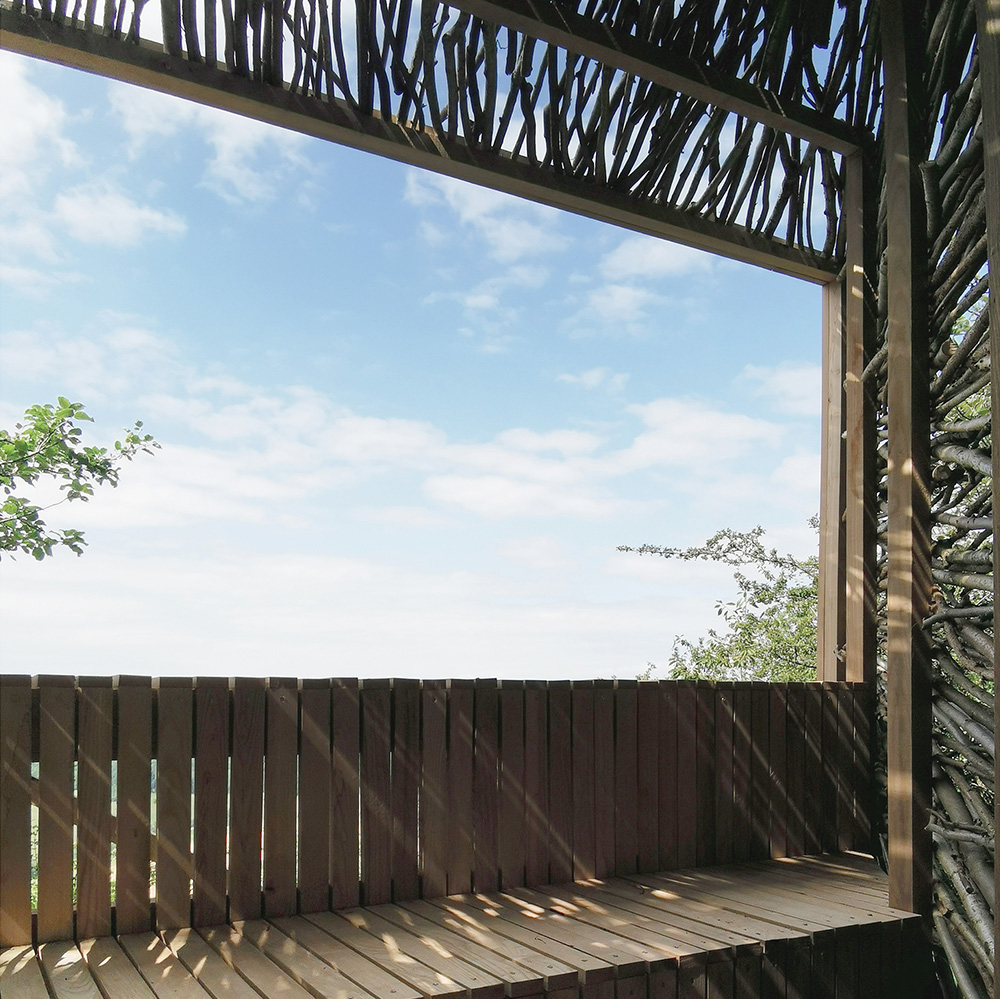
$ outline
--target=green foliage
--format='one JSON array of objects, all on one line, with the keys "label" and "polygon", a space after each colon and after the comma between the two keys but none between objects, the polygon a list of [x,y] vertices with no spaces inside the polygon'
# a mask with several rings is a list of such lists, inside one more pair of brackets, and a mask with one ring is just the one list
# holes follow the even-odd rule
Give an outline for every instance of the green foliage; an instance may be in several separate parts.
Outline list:
[{"label": "green foliage", "polygon": [[[121,461],[131,460],[140,452],[150,453],[160,446],[150,434],[142,434],[142,421],[137,421],[114,446],[114,451],[81,444],[82,432],[76,421],[92,422],[81,405],[60,397],[57,404],[35,405],[25,411],[25,422],[16,424],[13,433],[0,428],[0,483],[5,495],[0,510],[0,553],[27,553],[39,560],[51,555],[55,546],[65,546],[80,556],[86,543],[81,532],[75,529],[57,530],[49,528],[41,516],[44,511],[63,502],[90,499],[97,485],[117,486]],[[64,495],[58,502],[42,506],[17,493],[20,488],[34,486],[45,477],[57,480]]]},{"label": "green foliage", "polygon": [[[814,679],[817,653],[817,606],[818,556],[801,560],[762,546],[763,528],[757,527],[747,533],[724,529],[699,546],[683,549],[645,545],[640,548],[622,547],[618,550],[685,560],[702,560],[752,568],[753,576],[738,572],[734,574],[740,593],[734,601],[716,603],[717,612],[725,621],[725,630],[710,629],[708,635],[695,641],[679,636],[675,638],[668,663],[669,676],[679,679],[757,679],[771,681],[797,681]],[[651,664],[646,676],[655,668]]]}]

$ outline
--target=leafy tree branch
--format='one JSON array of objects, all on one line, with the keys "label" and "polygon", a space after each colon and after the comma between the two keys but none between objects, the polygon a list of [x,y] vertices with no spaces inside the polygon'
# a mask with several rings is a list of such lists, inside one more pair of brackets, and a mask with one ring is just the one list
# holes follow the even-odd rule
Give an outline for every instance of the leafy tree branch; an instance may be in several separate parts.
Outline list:
[{"label": "leafy tree branch", "polygon": [[[26,553],[39,560],[51,555],[57,546],[63,546],[80,555],[86,542],[81,531],[74,529],[60,530],[49,528],[42,516],[45,511],[68,501],[88,501],[97,485],[117,486],[122,462],[132,460],[139,452],[151,453],[160,446],[150,434],[142,432],[141,420],[124,430],[122,439],[115,442],[113,450],[83,445],[79,422],[93,422],[81,404],[59,396],[56,404],[33,405],[25,411],[24,421],[15,425],[13,432],[0,428],[0,483],[4,496],[0,511],[0,556]],[[17,492],[49,478],[57,481],[64,495],[60,500],[42,506]]]}]

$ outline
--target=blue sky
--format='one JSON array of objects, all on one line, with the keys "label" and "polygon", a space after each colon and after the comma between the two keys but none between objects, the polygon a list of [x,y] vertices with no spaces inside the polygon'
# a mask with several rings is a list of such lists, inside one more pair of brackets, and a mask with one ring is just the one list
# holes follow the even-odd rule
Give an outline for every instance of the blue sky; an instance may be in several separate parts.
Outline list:
[{"label": "blue sky", "polygon": [[734,593],[730,573],[719,567],[617,554],[618,544],[692,545],[721,527],[765,526],[773,543],[803,554],[816,546],[806,519],[818,509],[820,294],[815,286],[441,178],[378,158],[77,72],[0,52],[0,418],[9,428],[28,405],[70,395],[92,414],[91,442],[105,443],[139,417],[164,448],[124,469],[119,489],[51,511],[51,524],[84,528],[90,545],[84,557],[3,560],[0,647],[4,669],[27,672],[562,677],[631,676],[667,658],[674,635],[696,636],[717,621],[714,602]]}]

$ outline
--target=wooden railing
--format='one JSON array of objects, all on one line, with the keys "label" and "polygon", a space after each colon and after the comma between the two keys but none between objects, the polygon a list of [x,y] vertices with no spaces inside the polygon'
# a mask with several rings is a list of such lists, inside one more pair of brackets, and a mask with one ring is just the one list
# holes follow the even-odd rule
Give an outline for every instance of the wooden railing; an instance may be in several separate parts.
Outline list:
[{"label": "wooden railing", "polygon": [[557,682],[367,680],[74,678],[8,676],[0,678],[0,945],[171,927],[201,925],[477,890],[866,847],[869,691],[864,685],[605,681]]}]

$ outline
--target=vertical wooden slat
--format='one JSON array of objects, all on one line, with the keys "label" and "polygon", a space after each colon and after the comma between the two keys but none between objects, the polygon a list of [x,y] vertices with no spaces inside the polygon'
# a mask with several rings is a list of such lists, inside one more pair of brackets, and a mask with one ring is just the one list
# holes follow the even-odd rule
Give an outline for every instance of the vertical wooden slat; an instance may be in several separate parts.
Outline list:
[{"label": "vertical wooden slat", "polygon": [[615,858],[615,763],[612,749],[614,745],[614,680],[599,680],[594,682],[594,802],[595,876],[601,878],[606,877],[614,872]]},{"label": "vertical wooden slat", "polygon": [[448,853],[448,894],[471,891],[474,863],[472,813],[473,753],[473,680],[453,680],[449,682],[448,747],[448,815],[450,847]]},{"label": "vertical wooden slat", "polygon": [[359,758],[360,712],[358,684],[356,679],[334,679],[331,684],[332,704],[332,731],[333,753],[331,795],[331,906],[335,909],[359,905]]},{"label": "vertical wooden slat", "polygon": [[263,771],[266,704],[265,682],[263,678],[236,678],[233,691],[232,756],[229,845],[230,857],[230,918],[234,921],[258,919],[262,911],[262,873],[261,862],[263,815]]},{"label": "vertical wooden slat", "polygon": [[697,860],[697,738],[698,697],[696,681],[683,680],[677,682],[678,758],[677,770],[678,774],[678,853],[677,864],[680,869],[696,866]]},{"label": "vertical wooden slat", "polygon": [[804,718],[805,706],[803,685],[799,683],[789,683],[787,689],[786,759],[788,796],[787,827],[788,856],[798,856],[804,852],[805,833],[803,803],[806,790],[804,764],[805,749],[804,736]]},{"label": "vertical wooden slat", "polygon": [[157,692],[156,843],[156,924],[163,929],[189,926],[191,918],[190,887],[192,872],[191,841],[191,766],[193,746],[193,701],[192,680],[188,678],[161,678]]},{"label": "vertical wooden slat", "polygon": [[871,756],[873,736],[871,730],[874,714],[874,690],[870,684],[856,684],[854,688],[854,760],[853,779],[855,826],[855,848],[864,851],[872,851],[872,818],[875,806],[873,799],[874,787]]},{"label": "vertical wooden slat", "polygon": [[391,897],[392,826],[390,768],[390,741],[391,695],[388,680],[367,680],[362,682],[361,695],[362,712],[360,789],[361,793],[361,841],[363,904],[372,905],[388,902]]},{"label": "vertical wooden slat", "polygon": [[111,931],[111,906],[110,893],[111,871],[111,769],[113,730],[113,694],[111,677],[80,679],[78,717],[78,805],[77,866],[77,933],[80,938],[110,935]]},{"label": "vertical wooden slat", "polygon": [[735,683],[733,691],[733,753],[734,757],[733,778],[733,862],[744,862],[749,860],[751,851],[752,763],[753,752],[752,731],[752,685],[747,681]]},{"label": "vertical wooden slat", "polygon": [[885,81],[883,114],[886,172],[888,327],[888,491],[887,710],[889,896],[892,906],[926,914],[931,904],[931,841],[928,831],[931,784],[931,699],[929,647],[922,625],[930,600],[929,443],[929,371],[926,275],[927,267],[925,204],[917,166],[924,160],[921,82],[922,64],[918,42],[918,26],[902,0],[883,0],[881,29]]},{"label": "vertical wooden slat", "polygon": [[501,722],[500,798],[499,848],[502,884],[503,888],[524,884],[525,855],[524,848],[525,828],[524,769],[524,685],[518,681],[502,681],[500,694]]},{"label": "vertical wooden slat", "polygon": [[418,793],[420,781],[420,686],[417,680],[397,679],[392,682],[394,707],[391,788],[393,832],[392,877],[393,900],[416,900],[420,893],[418,854]]},{"label": "vertical wooden slat", "polygon": [[475,689],[474,786],[473,801],[474,851],[474,889],[479,892],[497,891],[499,887],[499,850],[498,843],[499,801],[498,797],[499,697],[498,683],[495,679],[477,681]]},{"label": "vertical wooden slat", "polygon": [[843,281],[833,281],[823,287],[822,353],[823,357],[823,393],[820,495],[820,546],[818,585],[817,674],[820,679],[836,680],[843,672],[844,662],[838,655],[845,642],[846,618],[845,582],[846,532],[842,513],[846,499],[846,459],[844,390]]},{"label": "vertical wooden slat", "polygon": [[527,681],[525,688],[525,872],[528,885],[545,884],[548,880],[548,782],[547,739],[547,692],[542,681]]},{"label": "vertical wooden slat", "polygon": [[549,830],[549,880],[557,884],[573,879],[573,821],[572,738],[571,715],[572,692],[569,680],[549,682],[549,768],[548,772]]},{"label": "vertical wooden slat", "polygon": [[213,677],[196,679],[195,698],[194,859],[192,906],[194,925],[203,926],[217,925],[225,921],[227,916],[226,855],[226,829],[229,774],[229,684],[226,678]]},{"label": "vertical wooden slat", "polygon": [[874,351],[876,319],[875,288],[877,281],[876,221],[869,207],[875,196],[875,186],[869,174],[862,151],[845,157],[843,211],[847,258],[844,306],[844,381],[846,481],[844,521],[845,560],[844,595],[846,601],[843,667],[838,663],[834,677],[832,668],[819,678],[874,682],[876,670],[877,589],[876,566],[877,510],[877,482],[875,410],[873,381],[862,377]]},{"label": "vertical wooden slat", "polygon": [[637,816],[638,800],[637,748],[637,681],[621,680],[616,683],[615,696],[615,741],[614,745],[615,763],[615,874],[628,875],[636,872],[638,851]]},{"label": "vertical wooden slat", "polygon": [[594,765],[595,753],[594,730],[594,686],[592,681],[576,681],[573,685],[572,699],[573,835],[573,879],[592,878],[596,876],[595,800],[595,776]]},{"label": "vertical wooden slat", "polygon": [[838,684],[836,692],[837,711],[836,784],[836,812],[837,850],[842,852],[855,848],[854,803],[853,779],[855,730],[853,716],[854,695],[852,687],[846,684]]},{"label": "vertical wooden slat", "polygon": [[769,720],[769,754],[771,769],[770,814],[770,833],[769,837],[770,857],[783,858],[788,852],[787,825],[788,819],[788,770],[786,758],[787,738],[787,686],[783,684],[771,684],[769,692],[770,711]]},{"label": "vertical wooden slat", "polygon": [[118,713],[118,729],[116,891],[116,931],[121,935],[151,930],[150,884],[152,844],[151,815],[152,690],[150,677],[120,676],[117,681]]},{"label": "vertical wooden slat", "polygon": [[825,853],[835,853],[838,848],[837,823],[837,795],[839,746],[838,695],[839,685],[835,683],[824,683],[822,689],[822,726],[821,755],[822,771],[820,837],[821,850]]},{"label": "vertical wooden slat", "polygon": [[676,683],[669,681],[660,681],[658,685],[659,719],[657,728],[659,753],[658,768],[659,789],[658,794],[659,816],[658,820],[659,836],[659,870],[675,869],[677,865],[677,710]]},{"label": "vertical wooden slat", "polygon": [[423,744],[420,803],[422,822],[422,850],[423,896],[432,898],[447,895],[447,864],[450,845],[447,825],[448,811],[447,726],[448,695],[444,681],[425,681],[422,692]]},{"label": "vertical wooden slat", "polygon": [[298,701],[297,680],[289,678],[270,678],[267,691],[266,742],[264,778],[264,820],[263,885],[264,916],[273,917],[294,915],[297,909],[296,872],[296,838],[293,817],[296,812],[297,785]]},{"label": "vertical wooden slat", "polygon": [[[76,692],[73,677],[42,676],[37,679],[39,703],[39,806],[38,852],[37,932],[39,941],[65,940],[73,937],[74,764],[76,752]],[[123,850],[120,838],[117,853],[119,925],[122,918]],[[148,929],[149,909],[147,887],[146,906],[146,924]],[[148,813],[148,750],[147,746],[147,785],[146,808]],[[148,830],[146,854],[148,859]]]},{"label": "vertical wooden slat", "polygon": [[29,676],[0,676],[0,799],[0,854],[4,858],[0,868],[0,946],[31,943],[30,865],[31,825],[30,797],[31,761],[31,681]]},{"label": "vertical wooden slat", "polygon": [[658,800],[659,788],[659,733],[658,729],[659,713],[658,683],[654,681],[640,681],[637,690],[637,841],[638,869],[642,872],[651,872],[658,869],[659,851],[659,804]]},{"label": "vertical wooden slat", "polygon": [[298,812],[299,908],[304,913],[323,911],[329,908],[331,840],[331,790],[332,768],[331,725],[331,698],[330,681],[326,679],[303,679],[300,696],[301,712]]},{"label": "vertical wooden slat", "polygon": [[751,778],[753,790],[752,803],[752,822],[751,859],[762,860],[770,855],[770,756],[769,747],[770,701],[768,684],[754,681],[752,685],[752,724],[754,749]]},{"label": "vertical wooden slat", "polygon": [[697,683],[696,694],[697,705],[696,712],[696,827],[697,831],[696,862],[698,866],[714,864],[716,835],[715,796],[716,775],[715,770],[715,684],[706,681]]},{"label": "vertical wooden slat", "polygon": [[818,854],[821,848],[822,798],[822,687],[817,683],[806,683],[805,688],[805,782],[807,790],[805,798],[805,849],[808,854]]},{"label": "vertical wooden slat", "polygon": [[718,683],[716,689],[715,711],[716,797],[715,807],[716,815],[716,863],[727,864],[733,861],[734,849],[734,703],[735,691],[732,683]]}]

